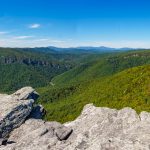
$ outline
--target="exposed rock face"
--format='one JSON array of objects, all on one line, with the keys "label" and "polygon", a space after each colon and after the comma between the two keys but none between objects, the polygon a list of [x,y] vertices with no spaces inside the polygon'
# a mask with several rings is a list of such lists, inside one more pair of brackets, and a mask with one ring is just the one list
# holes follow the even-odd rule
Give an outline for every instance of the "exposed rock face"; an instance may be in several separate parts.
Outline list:
[{"label": "exposed rock face", "polygon": [[141,149],[145,150],[149,150],[150,148],[150,113],[142,112],[139,116],[133,109],[129,108],[125,108],[119,111],[114,109],[104,108],[98,108],[94,106],[91,104],[85,106],[83,111],[81,115],[74,121],[69,123],[66,123],[65,126],[72,128],[76,136],[72,136],[72,140],[70,144],[67,144],[67,148],[65,149],[76,150],[80,149],[83,150],[85,149],[90,150],[141,150]]},{"label": "exposed rock face", "polygon": [[36,100],[39,96],[39,94],[31,87],[26,87],[24,88],[23,88],[19,90],[13,94],[11,95],[14,97],[19,100],[26,100],[31,99]]},{"label": "exposed rock face", "polygon": [[29,117],[31,118],[38,119],[42,119],[42,117],[46,115],[46,111],[42,105],[37,105],[37,106],[33,108],[31,112]]},{"label": "exposed rock face", "polygon": [[63,140],[67,139],[72,132],[72,130],[71,129],[64,126],[57,122],[45,122],[41,120],[35,119],[29,119],[19,128],[15,129],[11,134],[10,139],[9,137],[8,143],[13,143],[11,144],[7,144],[7,146],[2,146],[1,149],[12,150],[12,149],[19,150],[44,150],[51,149],[55,150],[55,145],[60,142],[61,144],[62,140]]},{"label": "exposed rock face", "polygon": [[15,57],[11,56],[6,56],[8,57],[4,56],[0,56],[0,64],[15,64],[15,63],[19,64],[23,64],[29,66],[29,65],[32,66],[38,66],[47,67],[51,68],[58,69],[64,68],[67,69],[67,70],[72,68],[72,65],[68,64],[64,65],[63,63],[63,65],[59,62],[53,61],[55,60],[50,61],[37,59],[33,59],[28,57],[24,57],[18,58],[14,56]]},{"label": "exposed rock face", "polygon": [[[0,96],[0,102],[5,105],[5,109],[4,110],[1,104],[0,109],[1,114],[10,114],[7,112],[12,112],[11,109],[21,105],[21,109],[17,109],[18,115],[14,115],[13,119],[8,118],[9,122],[19,122],[16,127],[16,123],[14,127],[9,130],[6,124],[1,123],[0,127],[3,125],[3,128],[1,128],[1,135],[5,137],[9,132],[9,138],[5,145],[1,145],[0,150],[64,150],[150,150],[150,113],[142,112],[139,116],[132,108],[125,108],[121,110],[118,110],[106,108],[100,108],[96,107],[91,104],[86,105],[83,110],[80,116],[74,121],[66,123],[63,125],[57,122],[46,122],[42,120],[37,117],[38,112],[43,112],[44,107],[40,106],[33,109],[32,105],[34,101],[29,99],[34,97],[38,94],[31,88],[26,88],[20,90],[12,95],[4,95]],[[28,118],[25,122],[26,117],[20,115],[23,110]],[[3,102],[5,96],[8,106]],[[16,97],[20,98],[17,102]],[[21,120],[17,120],[17,118],[22,118]],[[29,89],[27,93],[25,89]],[[9,103],[12,103],[10,108]],[[26,108],[22,107],[26,105]],[[6,111],[7,106],[8,108]]]},{"label": "exposed rock face", "polygon": [[0,95],[0,118],[0,142],[1,140],[0,146],[1,144],[0,149],[7,149],[5,150],[12,149],[24,150],[31,149],[29,150],[36,149],[43,150],[51,147],[59,141],[66,140],[67,140],[71,133],[72,133],[72,129],[61,124],[57,122],[46,122],[42,120],[39,119],[41,119],[43,114],[45,114],[45,111],[43,107],[39,105],[40,106],[33,107],[34,100],[35,100],[39,97],[38,93],[32,88],[30,87],[26,87],[19,90],[13,94],[11,95]]},{"label": "exposed rock face", "polygon": [[15,93],[11,95],[0,95],[0,139],[1,143],[3,140],[1,140],[7,138],[10,132],[15,128],[19,127],[25,120],[29,115],[32,110],[32,106],[34,102],[34,101],[38,95],[31,87],[25,87],[27,88],[23,88]]},{"label": "exposed rock face", "polygon": [[33,59],[26,57],[22,58],[24,57],[20,58],[18,58],[14,56],[15,57],[11,56],[6,56],[8,57],[1,56],[0,59],[0,63],[7,64],[11,64],[16,63],[28,65],[39,66],[49,66],[53,64],[48,61],[42,60]]}]

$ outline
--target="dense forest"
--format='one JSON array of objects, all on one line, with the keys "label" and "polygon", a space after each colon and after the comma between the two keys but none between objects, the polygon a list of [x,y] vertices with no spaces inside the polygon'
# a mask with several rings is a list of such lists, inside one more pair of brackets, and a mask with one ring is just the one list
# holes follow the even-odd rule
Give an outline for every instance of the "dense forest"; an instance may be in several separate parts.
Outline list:
[{"label": "dense forest", "polygon": [[[35,88],[40,87],[42,87],[50,84],[52,78],[64,72],[69,70],[78,65],[82,63],[81,60],[87,57],[88,57],[89,54],[84,54],[80,55],[75,53],[61,53],[50,49],[48,50],[45,48],[32,48],[28,49],[22,48],[24,49],[18,48],[0,48],[0,77],[1,75],[0,82],[0,92],[7,92],[14,91],[24,86],[31,86]],[[43,52],[43,50],[47,50],[47,52]]]},{"label": "dense forest", "polygon": [[132,51],[108,55],[101,57],[100,56],[94,60],[89,61],[66,72],[53,78],[52,80],[53,86],[49,86],[42,88],[37,89],[41,95],[39,102],[43,104],[47,110],[46,120],[57,120],[61,122],[69,121],[74,119],[80,114],[82,109],[85,104],[89,103],[93,103],[97,106],[101,106],[115,108],[119,109],[128,106],[134,108],[138,112],[145,110],[150,111],[149,99],[150,95],[150,91],[149,87],[150,83],[150,50],[142,50],[138,51]]},{"label": "dense forest", "polygon": [[101,52],[79,49],[69,50],[71,49],[59,50],[51,48],[23,48],[25,49],[17,48],[0,48],[0,91],[1,93],[5,92],[10,93],[24,86],[32,86],[40,93],[40,97],[37,103],[42,105],[46,108],[47,114],[45,117],[46,120],[56,120],[62,122],[73,120],[80,114],[85,104],[92,103],[97,106],[115,108],[119,109],[123,107],[132,107],[138,112],[145,110],[150,112],[150,50],[108,51],[107,52],[101,51]]}]

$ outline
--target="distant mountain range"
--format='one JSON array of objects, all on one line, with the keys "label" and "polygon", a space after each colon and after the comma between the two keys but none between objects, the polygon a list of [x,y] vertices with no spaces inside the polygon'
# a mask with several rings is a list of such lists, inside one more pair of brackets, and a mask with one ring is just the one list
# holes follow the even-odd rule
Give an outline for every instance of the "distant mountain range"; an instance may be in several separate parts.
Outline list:
[{"label": "distant mountain range", "polygon": [[114,48],[102,46],[98,47],[78,47],[76,48],[82,49],[91,50],[104,51],[110,51],[123,50],[133,50],[133,48],[123,47],[125,48]]},{"label": "distant mountain range", "polygon": [[34,51],[54,54],[59,53],[59,54],[62,53],[103,53],[114,52],[123,51],[138,50],[147,50],[144,48],[132,48],[128,47],[118,48],[107,47],[103,46],[95,47],[89,46],[73,47],[64,48],[52,46],[47,46],[49,47],[43,47],[27,48],[16,48],[14,49],[29,51]]},{"label": "distant mountain range", "polygon": [[51,52],[56,51],[54,52],[65,53],[72,53],[76,54],[83,53],[107,53],[114,52],[125,51],[133,50],[135,49],[126,47],[122,48],[114,48],[102,46],[98,47],[87,46],[75,47],[63,48],[51,46],[43,48],[38,48],[39,51],[48,52],[48,53]]},{"label": "distant mountain range", "polygon": [[118,50],[116,51],[121,50],[125,50],[123,51],[129,50],[133,50],[133,48],[123,47],[125,48],[114,48],[102,46],[98,47],[86,46],[81,47],[83,46],[79,47],[74,47],[66,48],[62,48],[51,46],[47,47],[49,48],[57,51],[63,51],[61,50],[65,51],[64,50],[66,51],[79,50],[94,51],[104,51],[102,52],[107,51],[114,51]]}]

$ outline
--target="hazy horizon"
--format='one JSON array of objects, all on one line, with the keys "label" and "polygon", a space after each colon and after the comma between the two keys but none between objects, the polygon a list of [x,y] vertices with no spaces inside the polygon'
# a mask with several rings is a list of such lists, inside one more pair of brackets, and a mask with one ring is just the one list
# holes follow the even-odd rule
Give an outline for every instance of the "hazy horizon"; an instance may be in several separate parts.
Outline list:
[{"label": "hazy horizon", "polygon": [[122,49],[136,49],[134,50],[143,49],[150,49],[148,46],[148,48],[140,47],[116,47],[102,46],[83,46],[85,45],[81,46],[73,46],[75,47],[71,46],[66,47],[56,46],[50,45],[48,46],[24,46],[20,47],[14,46],[0,46],[0,48],[52,48],[50,47],[55,48],[61,48],[59,49],[63,48],[61,49],[65,48],[63,49],[67,48],[65,49],[69,48],[67,49],[72,48],[79,48],[77,49],[82,48],[80,49],[85,48],[83,49],[88,48],[106,48],[110,49],[108,48],[113,49],[117,49],[115,50],[119,49],[117,50]]}]

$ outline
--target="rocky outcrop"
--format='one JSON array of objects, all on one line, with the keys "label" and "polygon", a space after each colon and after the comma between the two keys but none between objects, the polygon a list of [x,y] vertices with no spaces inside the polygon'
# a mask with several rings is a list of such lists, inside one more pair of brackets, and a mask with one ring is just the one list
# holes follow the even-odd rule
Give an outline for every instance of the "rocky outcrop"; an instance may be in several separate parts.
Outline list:
[{"label": "rocky outcrop", "polygon": [[40,105],[33,107],[34,101],[38,98],[38,94],[33,88],[29,87],[26,87],[19,90],[13,94],[11,95],[0,95],[0,118],[0,142],[1,140],[0,146],[1,144],[0,149],[16,149],[20,150],[35,149],[45,149],[52,146],[59,141],[67,140],[71,133],[72,133],[72,129],[61,124],[57,122],[46,122],[40,119],[42,118],[42,117],[46,112],[42,106]]},{"label": "rocky outcrop", "polygon": [[31,99],[36,100],[39,96],[39,94],[31,87],[27,87],[23,88],[19,90],[10,96],[12,96],[12,99],[22,100],[26,100]]},{"label": "rocky outcrop", "polygon": [[56,69],[60,69],[63,68],[68,70],[72,68],[72,65],[70,64],[63,64],[57,61],[52,59],[52,60],[47,61],[46,59],[42,60],[43,59],[39,59],[35,58],[37,59],[26,57],[25,58],[23,57],[18,58],[15,56],[0,56],[0,64],[23,64],[29,66],[34,66],[47,67]]},{"label": "rocky outcrop", "polygon": [[14,56],[6,56],[8,57],[1,56],[0,59],[0,63],[7,64],[11,64],[16,63],[28,65],[39,66],[48,66],[52,64],[48,61],[42,60],[32,59],[27,57],[23,58],[22,56],[22,58],[18,58]]},{"label": "rocky outcrop", "polygon": [[106,108],[100,108],[96,107],[91,104],[85,106],[83,111],[81,115],[74,121],[69,123],[66,123],[65,126],[72,128],[74,132],[75,136],[72,136],[72,138],[71,143],[67,143],[66,147],[68,147],[65,149],[76,150],[85,150],[83,149],[92,150],[149,150],[150,148],[150,113],[144,112],[142,112],[139,116],[133,109],[129,108],[123,108],[122,110],[118,110]]},{"label": "rocky outcrop", "polygon": [[[7,110],[5,110],[7,106],[3,103],[5,109],[4,110],[1,104],[0,111],[3,114],[3,118],[12,112],[12,108],[15,108],[22,105],[27,107],[21,107],[21,109],[17,109],[16,113],[20,114],[6,120],[9,122],[18,122],[17,127],[15,123],[14,128],[9,129],[5,123],[1,129],[2,124],[0,124],[1,137],[9,135],[9,139],[0,146],[0,150],[64,150],[141,150],[150,150],[150,113],[144,112],[138,115],[133,109],[129,108],[124,108],[120,110],[105,108],[96,107],[91,104],[86,105],[83,110],[80,116],[74,121],[63,124],[63,125],[57,122],[46,122],[40,119],[45,112],[43,106],[32,107],[33,99],[37,98],[37,93],[33,89],[28,87],[20,90],[12,95],[2,95],[0,98],[0,102],[3,102],[3,100],[9,101]],[[26,117],[22,117],[21,112],[25,112]],[[12,103],[10,108],[9,103]],[[37,116],[39,112],[41,115]]]},{"label": "rocky outcrop", "polygon": [[15,93],[11,95],[0,95],[0,139],[1,143],[6,139],[11,131],[15,128],[19,127],[25,120],[29,115],[32,110],[33,105],[34,101],[38,97],[38,93],[37,93],[30,87],[25,87],[27,88],[23,88]]},{"label": "rocky outcrop", "polygon": [[72,132],[73,131],[69,128],[64,126],[57,122],[45,122],[41,120],[37,119],[28,119],[21,127],[16,129],[12,132],[10,137],[7,143],[12,143],[5,146],[1,146],[1,149],[4,150],[13,150],[11,149],[20,150],[45,150],[50,149],[55,150],[55,145],[60,142],[61,143],[62,141],[67,139]]}]

